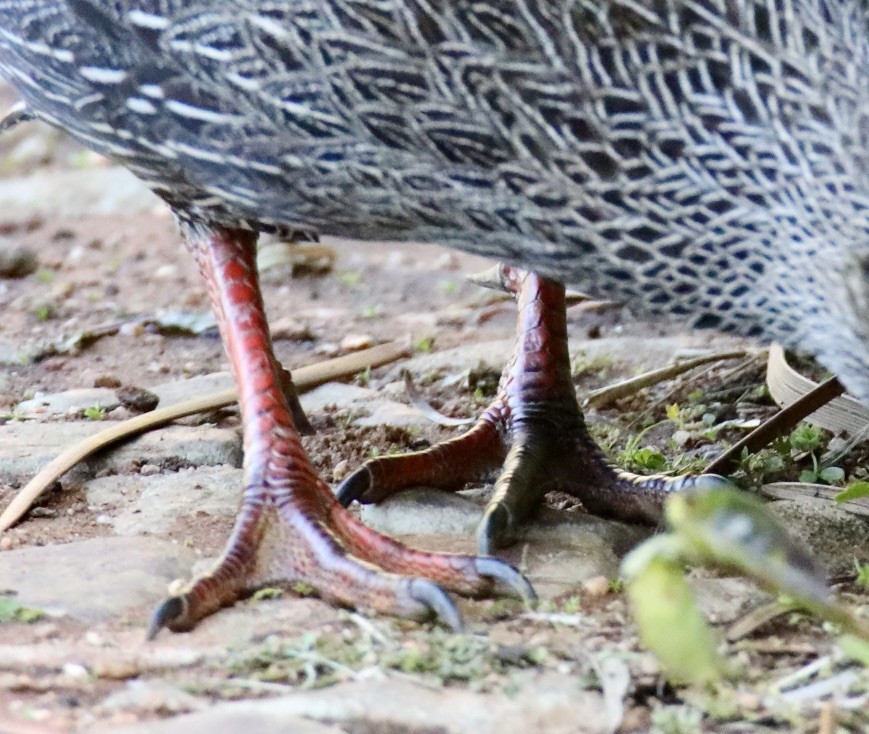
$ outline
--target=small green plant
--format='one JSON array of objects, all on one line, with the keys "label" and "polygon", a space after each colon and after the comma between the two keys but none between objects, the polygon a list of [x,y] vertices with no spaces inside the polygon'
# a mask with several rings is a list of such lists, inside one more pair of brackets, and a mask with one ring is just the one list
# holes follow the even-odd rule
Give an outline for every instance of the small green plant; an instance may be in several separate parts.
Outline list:
[{"label": "small green plant", "polygon": [[375,318],[380,315],[382,309],[379,304],[374,304],[362,308],[360,311],[361,318],[366,319],[371,319]]},{"label": "small green plant", "polygon": [[370,382],[371,378],[371,368],[372,367],[368,366],[363,370],[355,375],[355,382],[359,385],[363,387],[367,386]]},{"label": "small green plant", "polygon": [[799,481],[806,483],[816,483],[835,484],[842,481],[845,476],[844,470],[839,467],[835,466],[820,467],[816,456],[812,452],[811,457],[813,465],[812,469],[803,470],[799,476]]},{"label": "small green plant", "polygon": [[361,282],[362,276],[361,271],[351,270],[341,272],[338,276],[338,279],[341,284],[346,287],[355,287]]},{"label": "small green plant", "polygon": [[40,304],[33,309],[33,315],[40,321],[46,321],[55,317],[55,308],[50,304]]},{"label": "small green plant", "polygon": [[85,409],[83,412],[84,417],[90,420],[97,421],[103,420],[106,413],[105,409],[99,406],[92,406]]},{"label": "small green plant", "polygon": [[702,715],[700,711],[687,706],[666,706],[653,711],[651,719],[651,733],[656,734],[695,734],[701,730]]},{"label": "small green plant", "polygon": [[789,439],[791,446],[798,451],[808,453],[816,451],[824,446],[826,441],[822,430],[807,423],[801,423],[791,433]]},{"label": "small green plant", "polygon": [[310,597],[315,595],[316,591],[312,586],[302,581],[296,581],[289,587],[292,592],[297,595],[303,597]]},{"label": "small green plant", "polygon": [[618,459],[619,464],[629,470],[644,473],[655,473],[663,471],[667,466],[667,459],[661,452],[654,448],[648,446],[640,447],[640,442],[651,427],[631,437],[624,448],[619,454]]},{"label": "small green plant", "polygon": [[259,589],[251,595],[250,600],[253,602],[257,602],[263,600],[267,600],[277,598],[283,594],[283,590],[281,588],[273,587],[265,587],[260,589]]},{"label": "small green plant", "polygon": [[449,280],[441,281],[439,285],[442,292],[447,295],[451,295],[456,293],[458,289],[458,285],[453,281]]},{"label": "small green plant", "polygon": [[7,597],[0,597],[0,623],[10,623],[14,622],[23,623],[33,623],[43,618],[46,614],[41,610],[25,606],[14,599]]},{"label": "small green plant", "polygon": [[429,337],[421,338],[416,341],[414,345],[415,350],[419,352],[428,353],[433,351],[434,345],[434,339]]},{"label": "small green plant", "polygon": [[855,560],[856,583],[864,589],[869,589],[869,563],[862,564],[856,561]]},{"label": "small green plant", "polygon": [[836,495],[835,500],[837,503],[841,503],[863,498],[869,497],[869,482],[859,481],[851,484],[841,492]]}]

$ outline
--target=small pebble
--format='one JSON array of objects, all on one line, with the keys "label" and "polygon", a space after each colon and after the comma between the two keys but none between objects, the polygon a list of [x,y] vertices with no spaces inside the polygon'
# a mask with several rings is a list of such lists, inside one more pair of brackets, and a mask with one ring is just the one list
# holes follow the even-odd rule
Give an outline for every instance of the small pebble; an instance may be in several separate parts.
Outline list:
[{"label": "small pebble", "polygon": [[340,343],[340,350],[346,352],[358,351],[369,348],[374,344],[374,340],[370,335],[364,334],[351,334],[344,337]]},{"label": "small pebble", "polygon": [[143,324],[139,322],[135,322],[133,323],[127,323],[122,325],[119,330],[119,334],[126,336],[139,337],[143,335],[145,330]]},{"label": "small pebble", "polygon": [[145,476],[152,476],[160,473],[161,471],[160,467],[154,464],[149,464],[142,465],[139,471],[140,475]]},{"label": "small pebble", "polygon": [[111,389],[120,388],[122,384],[120,380],[113,376],[109,375],[100,375],[95,378],[93,385],[96,388],[106,388]]},{"label": "small pebble", "polygon": [[334,357],[338,355],[340,348],[337,344],[327,342],[319,345],[315,351],[319,354],[323,355],[327,357]]},{"label": "small pebble", "polygon": [[345,459],[343,459],[334,466],[332,472],[333,481],[338,482],[342,480],[347,474],[350,468],[349,461]]},{"label": "small pebble", "polygon": [[0,278],[21,278],[31,274],[39,268],[39,260],[33,251],[19,246],[4,238],[0,242]]},{"label": "small pebble", "polygon": [[84,665],[77,663],[69,662],[64,664],[62,670],[63,674],[71,678],[80,679],[89,677],[89,673],[87,669]]},{"label": "small pebble", "polygon": [[159,402],[159,397],[151,391],[141,388],[133,386],[125,386],[119,388],[115,391],[117,398],[126,409],[133,413],[142,413],[149,412],[155,409]]},{"label": "small pebble", "polygon": [[582,585],[582,590],[584,594],[593,597],[602,597],[609,593],[611,587],[609,579],[604,574],[587,579]]},{"label": "small pebble", "polygon": [[437,258],[434,263],[434,268],[444,270],[454,271],[460,269],[460,261],[456,254],[448,251]]},{"label": "small pebble", "polygon": [[57,511],[51,508],[38,506],[34,507],[30,510],[30,518],[52,518],[57,516]]},{"label": "small pebble", "polygon": [[102,647],[104,644],[104,640],[99,634],[92,630],[85,633],[85,641],[89,644],[96,647]]},{"label": "small pebble", "polygon": [[11,550],[14,546],[14,542],[12,538],[8,535],[4,535],[0,540],[0,550]]},{"label": "small pebble", "polygon": [[291,318],[281,318],[273,322],[270,326],[270,332],[273,339],[278,340],[307,341],[314,341],[317,339],[307,323]]},{"label": "small pebble", "polygon": [[153,273],[152,278],[159,280],[170,280],[176,278],[178,274],[178,266],[171,264],[166,264],[157,268]]},{"label": "small pebble", "polygon": [[138,670],[131,662],[120,660],[108,656],[97,658],[93,661],[92,667],[92,671],[95,676],[102,679],[115,680],[125,680],[133,678],[138,674]]}]

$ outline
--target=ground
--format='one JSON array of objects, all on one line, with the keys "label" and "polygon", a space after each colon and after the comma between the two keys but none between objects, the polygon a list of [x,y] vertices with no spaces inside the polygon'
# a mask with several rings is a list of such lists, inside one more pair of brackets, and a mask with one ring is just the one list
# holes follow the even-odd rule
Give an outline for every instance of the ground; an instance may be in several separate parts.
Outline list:
[{"label": "ground", "polygon": [[[0,728],[2,732],[126,731],[133,732],[232,732],[245,726],[265,731],[431,734],[443,732],[637,732],[866,731],[866,671],[847,665],[824,625],[796,612],[753,626],[751,616],[772,600],[747,580],[693,570],[689,578],[702,607],[724,639],[734,676],[711,689],[668,685],[654,658],[640,646],[618,577],[619,558],[652,531],[588,516],[568,497],[550,496],[534,527],[503,556],[525,569],[543,599],[536,611],[507,600],[461,601],[469,633],[457,636],[439,628],[338,610],[308,595],[308,589],[270,590],[208,619],[192,632],[143,640],[148,617],[171,583],[218,553],[231,526],[242,471],[237,412],[230,408],[159,431],[89,461],[66,476],[21,523],[0,537]],[[171,321],[199,325],[208,312],[204,291],[164,207],[127,175],[42,127],[28,124],[0,140],[0,265],[12,262],[0,284],[0,501],[3,505],[39,468],[69,443],[131,414],[114,393],[119,385],[154,390],[164,403],[196,391],[193,385],[227,383],[199,377],[227,369],[213,329],[196,334],[168,328]],[[335,260],[322,269],[319,251],[288,257],[273,245],[263,287],[279,358],[292,368],[393,338],[409,340],[414,357],[309,392],[302,400],[318,432],[305,443],[318,469],[332,482],[370,455],[422,447],[462,429],[436,425],[410,403],[399,370],[407,369],[423,398],[448,416],[474,416],[487,401],[510,346],[514,308],[463,277],[491,263],[434,247],[329,241]],[[593,432],[621,464],[635,470],[697,469],[775,409],[762,387],[764,361],[752,353],[661,384],[587,416]],[[579,394],[671,362],[674,356],[756,347],[732,338],[635,322],[618,307],[579,306],[569,312],[574,375]],[[454,496],[422,489],[361,513],[366,522],[421,548],[469,551],[487,484]],[[869,532],[864,519],[817,500],[777,504],[799,534],[821,552],[845,601],[866,608],[867,594],[854,577],[854,562],[868,562]],[[830,437],[806,427],[795,438],[744,462],[736,479],[751,487],[773,476],[795,479],[827,447]],[[866,478],[866,446],[839,461],[839,484]],[[91,335],[71,350],[65,339]]]}]

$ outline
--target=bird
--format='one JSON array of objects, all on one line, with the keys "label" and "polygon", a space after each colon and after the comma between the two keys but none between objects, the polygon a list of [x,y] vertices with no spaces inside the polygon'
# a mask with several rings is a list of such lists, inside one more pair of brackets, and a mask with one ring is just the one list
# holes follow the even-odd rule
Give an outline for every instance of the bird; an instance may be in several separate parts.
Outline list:
[{"label": "bird", "polygon": [[[473,596],[501,591],[534,597],[526,578],[490,553],[508,540],[547,488],[564,488],[595,512],[653,520],[668,494],[715,485],[721,477],[634,477],[612,469],[589,437],[569,379],[564,284],[628,304],[643,315],[783,344],[815,355],[861,401],[869,399],[869,9],[861,0],[0,0],[0,73],[20,92],[23,114],[65,130],[82,144],[129,168],[168,204],[204,279],[239,390],[245,452],[243,500],[232,535],[215,565],[162,602],[148,631],[185,630],[268,580],[304,581],[334,603],[416,619],[433,615],[457,629],[462,621],[447,591]],[[362,465],[334,494],[312,467],[301,445],[293,392],[271,348],[254,262],[256,239],[262,233],[437,243],[498,260],[497,280],[518,302],[517,343],[494,402],[466,434],[422,452]],[[479,555],[448,555],[413,550],[369,529],[344,507],[354,500],[375,501],[418,481],[454,489],[469,476],[504,462],[478,533]]]}]

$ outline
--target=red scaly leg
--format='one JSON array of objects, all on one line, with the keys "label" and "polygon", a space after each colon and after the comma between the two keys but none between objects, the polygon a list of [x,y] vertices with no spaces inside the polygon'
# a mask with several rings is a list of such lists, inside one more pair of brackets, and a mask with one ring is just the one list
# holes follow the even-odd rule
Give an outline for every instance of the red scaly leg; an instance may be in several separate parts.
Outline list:
[{"label": "red scaly leg", "polygon": [[665,498],[672,492],[720,484],[726,481],[714,475],[671,477],[660,476],[642,477],[613,469],[589,435],[571,382],[564,285],[510,266],[500,266],[501,287],[515,295],[518,303],[517,336],[513,354],[502,375],[497,397],[469,432],[426,450],[405,455],[378,457],[367,462],[343,482],[338,491],[339,500],[346,506],[355,499],[365,503],[377,502],[401,490],[418,484],[456,490],[504,462],[477,533],[479,551],[486,553],[511,541],[519,525],[549,491],[559,490],[580,498],[590,512],[636,521],[658,522]]},{"label": "red scaly leg", "polygon": [[232,230],[213,231],[187,226],[186,237],[206,282],[239,392],[244,433],[245,485],[242,503],[229,544],[211,571],[196,578],[157,609],[148,633],[152,636],[164,626],[174,630],[188,630],[203,618],[265,583],[304,581],[326,598],[341,604],[415,619],[435,614],[455,628],[462,624],[454,605],[433,579],[446,588],[477,596],[505,586],[529,599],[534,595],[527,581],[512,567],[495,559],[415,551],[366,528],[337,503],[327,485],[318,477],[302,447],[283,391],[280,368],[273,355],[255,268],[255,234]]}]

